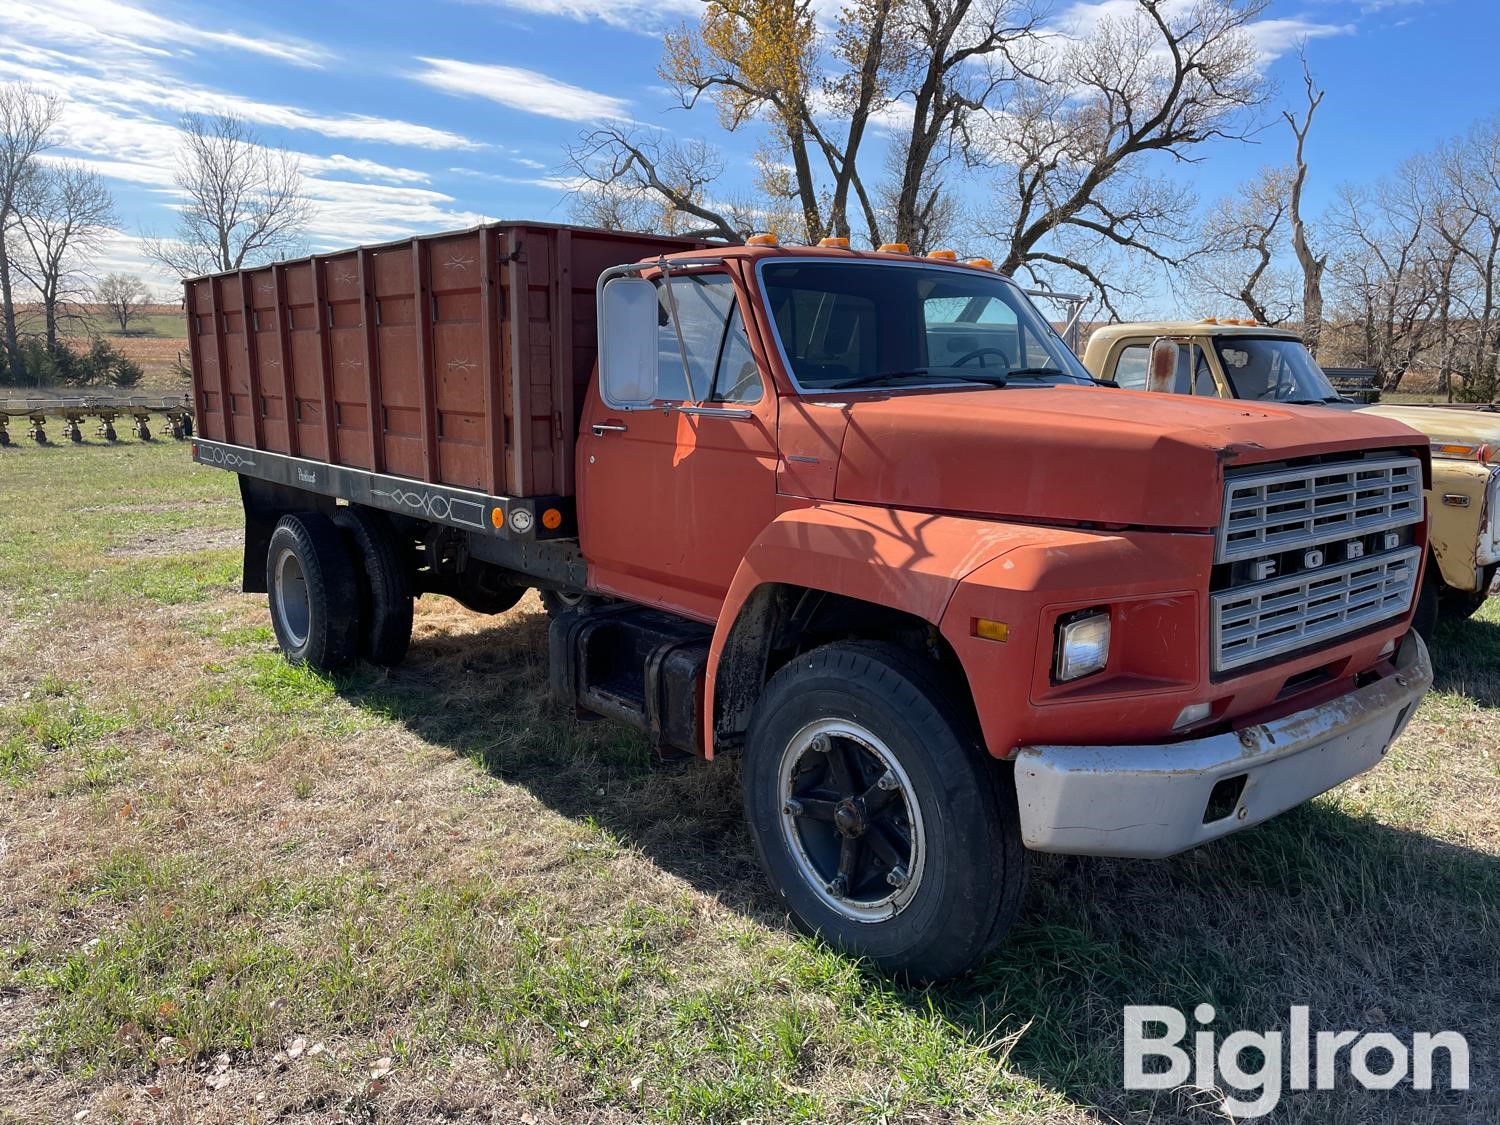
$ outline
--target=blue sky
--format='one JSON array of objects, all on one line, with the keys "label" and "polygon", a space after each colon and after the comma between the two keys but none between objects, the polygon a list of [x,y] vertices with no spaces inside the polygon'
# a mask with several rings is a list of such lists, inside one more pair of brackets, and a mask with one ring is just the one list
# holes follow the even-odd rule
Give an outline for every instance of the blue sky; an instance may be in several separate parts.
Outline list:
[{"label": "blue sky", "polygon": [[[166,0],[137,7],[119,0],[0,0],[0,81],[18,79],[54,89],[67,99],[58,155],[89,162],[109,178],[123,222],[100,267],[146,270],[135,247],[141,230],[170,231],[175,124],[184,110],[231,110],[249,119],[265,138],[300,153],[318,211],[309,241],[318,250],[470,224],[484,218],[567,219],[565,149],[593,120],[631,120],[722,143],[733,175],[744,176],[752,140],[722,137],[709,107],[690,114],[675,108],[656,73],[663,28],[696,16],[698,0],[493,0],[398,3],[393,0],[223,0],[212,5]],[[1480,0],[1276,0],[1254,29],[1268,71],[1288,104],[1301,97],[1294,44],[1305,37],[1318,80],[1328,91],[1310,144],[1312,213],[1318,213],[1342,181],[1366,181],[1497,109],[1494,44],[1500,36],[1500,5]],[[1271,124],[1257,146],[1219,144],[1186,173],[1205,204],[1263,165],[1289,157],[1289,135],[1271,108],[1263,115]],[[1054,22],[1085,22],[1130,0],[1058,0]]]}]

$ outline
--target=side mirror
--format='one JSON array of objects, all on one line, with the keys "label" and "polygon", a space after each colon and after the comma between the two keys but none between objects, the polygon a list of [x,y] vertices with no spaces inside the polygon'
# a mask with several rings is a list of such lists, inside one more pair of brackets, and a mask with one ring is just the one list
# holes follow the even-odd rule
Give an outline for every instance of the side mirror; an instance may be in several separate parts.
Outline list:
[{"label": "side mirror", "polygon": [[1170,394],[1174,390],[1181,349],[1176,341],[1165,338],[1157,338],[1151,346],[1147,384],[1145,390]]},{"label": "side mirror", "polygon": [[636,407],[648,405],[656,399],[658,364],[658,298],[656,286],[650,281],[636,277],[618,277],[606,281],[599,296],[598,353],[601,393],[606,404],[619,407]]}]

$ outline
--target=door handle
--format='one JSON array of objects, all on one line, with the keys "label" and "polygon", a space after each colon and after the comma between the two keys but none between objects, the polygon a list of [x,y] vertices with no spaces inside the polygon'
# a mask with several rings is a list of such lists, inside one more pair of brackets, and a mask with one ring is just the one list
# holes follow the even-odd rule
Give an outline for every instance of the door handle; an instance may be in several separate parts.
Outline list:
[{"label": "door handle", "polygon": [[597,423],[592,425],[591,429],[594,436],[599,437],[604,436],[606,432],[627,432],[627,426],[619,423]]}]

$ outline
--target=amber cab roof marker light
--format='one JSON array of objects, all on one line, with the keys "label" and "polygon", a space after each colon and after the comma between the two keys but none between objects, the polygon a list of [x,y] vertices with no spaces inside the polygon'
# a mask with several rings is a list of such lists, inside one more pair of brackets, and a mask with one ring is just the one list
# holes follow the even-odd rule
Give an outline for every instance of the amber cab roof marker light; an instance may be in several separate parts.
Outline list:
[{"label": "amber cab roof marker light", "polygon": [[956,262],[958,257],[956,251],[949,249],[940,249],[929,252],[926,257],[930,259],[951,262]]},{"label": "amber cab roof marker light", "polygon": [[992,260],[987,258],[973,258],[967,260],[965,264],[975,268],[991,270],[995,268]]},{"label": "amber cab roof marker light", "polygon": [[878,247],[878,252],[882,253],[903,254],[910,254],[910,249],[908,244],[904,243],[884,243]]},{"label": "amber cab roof marker light", "polygon": [[816,246],[822,248],[849,249],[849,239],[845,237],[837,237],[831,236],[820,239]]},{"label": "amber cab roof marker light", "polygon": [[771,247],[778,246],[779,242],[776,235],[768,233],[750,235],[746,241],[746,245],[751,246],[767,246]]}]

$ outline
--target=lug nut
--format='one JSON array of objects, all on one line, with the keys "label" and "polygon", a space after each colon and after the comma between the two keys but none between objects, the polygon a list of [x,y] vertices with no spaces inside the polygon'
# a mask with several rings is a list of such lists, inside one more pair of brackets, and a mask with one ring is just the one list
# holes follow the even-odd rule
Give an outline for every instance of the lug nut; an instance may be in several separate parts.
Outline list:
[{"label": "lug nut", "polygon": [[822,754],[827,753],[831,750],[831,739],[826,735],[820,734],[813,739],[810,748],[813,752]]},{"label": "lug nut", "polygon": [[895,888],[900,889],[905,887],[909,881],[909,875],[904,865],[898,865],[889,872],[887,876],[887,882]]},{"label": "lug nut", "polygon": [[826,885],[827,892],[835,898],[842,899],[846,897],[848,893],[848,888],[847,883],[843,875],[839,875]]},{"label": "lug nut", "polygon": [[792,816],[802,816],[804,808],[803,803],[794,798],[790,798],[784,803],[783,810],[784,814]]}]

